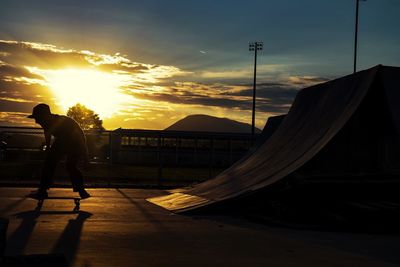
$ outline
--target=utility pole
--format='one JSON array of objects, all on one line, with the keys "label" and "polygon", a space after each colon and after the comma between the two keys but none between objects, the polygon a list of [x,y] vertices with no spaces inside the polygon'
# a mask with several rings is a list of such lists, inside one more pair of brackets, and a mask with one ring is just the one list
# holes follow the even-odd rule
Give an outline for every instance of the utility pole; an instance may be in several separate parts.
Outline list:
[{"label": "utility pole", "polygon": [[357,55],[358,31],[358,26],[359,8],[359,2],[362,1],[367,1],[365,0],[355,0],[356,2],[356,7],[355,30],[355,34],[354,51],[354,60],[353,73],[357,72],[356,71],[357,59]]},{"label": "utility pole", "polygon": [[263,50],[263,42],[250,42],[249,45],[249,51],[254,51],[254,70],[253,89],[253,97],[252,116],[252,132],[251,130],[252,138],[252,143],[254,142],[255,126],[255,117],[256,97],[256,76],[257,56],[257,51],[259,51]]}]

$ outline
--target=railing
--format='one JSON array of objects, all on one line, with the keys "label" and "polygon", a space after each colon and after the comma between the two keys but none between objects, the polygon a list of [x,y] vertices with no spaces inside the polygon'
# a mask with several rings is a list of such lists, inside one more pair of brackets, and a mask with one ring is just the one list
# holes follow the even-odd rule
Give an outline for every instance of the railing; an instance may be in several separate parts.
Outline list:
[{"label": "railing", "polygon": [[[118,179],[134,179],[130,177],[152,177],[152,184],[162,185],[176,177],[188,176],[187,183],[208,179],[212,177],[222,170],[228,167],[245,154],[250,147],[251,135],[247,134],[171,131],[118,129],[114,131],[85,131],[92,168],[88,175],[92,178],[107,178],[109,184]],[[21,166],[32,166],[37,171],[31,178],[36,181],[40,175],[39,167],[44,157],[43,149],[45,142],[42,129],[30,127],[0,127],[0,155],[0,159],[5,167],[12,163]],[[138,179],[139,182],[145,179]]]}]

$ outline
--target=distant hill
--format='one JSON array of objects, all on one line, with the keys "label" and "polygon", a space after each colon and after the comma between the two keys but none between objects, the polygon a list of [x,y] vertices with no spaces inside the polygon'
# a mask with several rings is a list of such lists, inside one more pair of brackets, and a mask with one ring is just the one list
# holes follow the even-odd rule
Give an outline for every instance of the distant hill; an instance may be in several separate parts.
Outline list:
[{"label": "distant hill", "polygon": [[[251,124],[243,123],[225,118],[221,118],[205,115],[190,115],[173,124],[164,130],[177,131],[192,131],[215,132],[238,133],[251,133]],[[261,130],[256,127],[255,132],[260,134]]]}]

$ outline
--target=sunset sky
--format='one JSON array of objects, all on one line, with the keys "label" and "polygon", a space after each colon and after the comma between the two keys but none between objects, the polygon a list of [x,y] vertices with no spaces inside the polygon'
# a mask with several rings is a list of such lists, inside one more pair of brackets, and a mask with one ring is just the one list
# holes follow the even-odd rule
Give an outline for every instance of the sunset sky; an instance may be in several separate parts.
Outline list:
[{"label": "sunset sky", "polygon": [[[83,1],[43,1],[0,0],[0,125],[35,125],[27,117],[35,104],[47,102],[55,113],[64,114],[68,108],[79,102],[99,114],[106,129],[125,128],[163,129],[179,119],[192,114],[204,114],[251,123],[253,65],[254,55],[247,50],[249,41],[264,41],[264,49],[258,56],[257,127],[262,128],[269,116],[287,112],[297,91],[302,88],[351,73],[353,66],[355,0],[301,0],[264,0],[254,1],[209,0],[197,1],[182,0],[110,1],[91,0]],[[364,69],[379,64],[400,66],[400,0],[369,0],[360,4],[358,69]]]}]

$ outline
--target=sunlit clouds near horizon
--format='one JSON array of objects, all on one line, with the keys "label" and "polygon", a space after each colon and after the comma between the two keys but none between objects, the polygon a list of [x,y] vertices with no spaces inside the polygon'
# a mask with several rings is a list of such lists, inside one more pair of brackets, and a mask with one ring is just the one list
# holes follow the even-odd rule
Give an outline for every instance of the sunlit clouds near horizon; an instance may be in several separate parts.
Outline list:
[{"label": "sunlit clouds near horizon", "polygon": [[[103,54],[87,50],[77,50],[39,43],[8,40],[0,40],[0,125],[34,125],[26,117],[37,103],[48,103],[55,113],[65,114],[68,108],[78,103],[82,104],[98,113],[107,129],[126,128],[163,129],[183,117],[193,114],[204,114],[236,120],[249,123],[251,119],[252,72],[250,65],[248,69],[221,69],[213,71],[189,71],[173,66],[149,64],[136,62],[128,56],[117,53],[111,55]],[[257,126],[262,128],[268,116],[286,113],[297,91],[301,88],[327,80],[321,77],[291,76],[283,71],[285,66],[261,65],[257,104]]]}]

